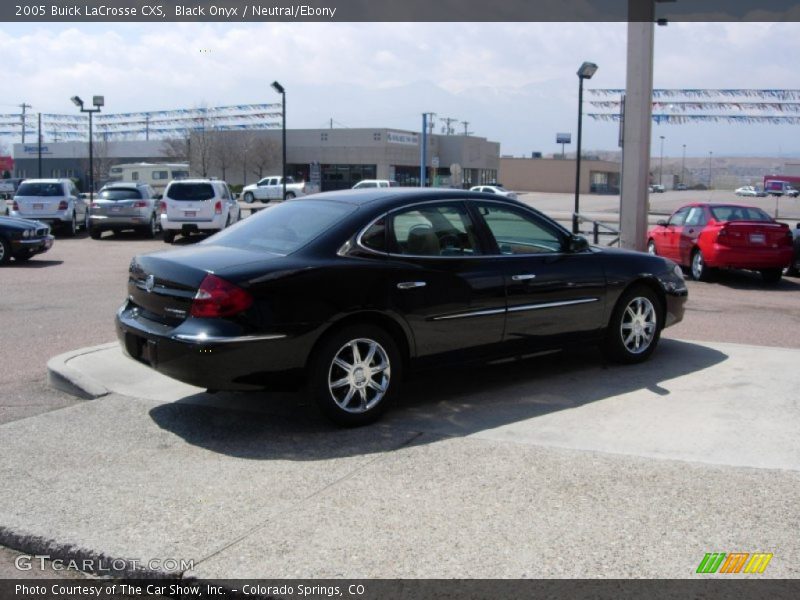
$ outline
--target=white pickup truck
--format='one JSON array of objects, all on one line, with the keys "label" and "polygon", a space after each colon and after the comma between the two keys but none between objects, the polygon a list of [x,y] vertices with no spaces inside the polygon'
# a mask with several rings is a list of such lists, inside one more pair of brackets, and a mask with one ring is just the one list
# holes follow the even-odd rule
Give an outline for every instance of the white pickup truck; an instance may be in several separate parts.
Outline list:
[{"label": "white pickup truck", "polygon": [[[268,176],[263,178],[256,183],[244,187],[242,191],[242,197],[245,202],[249,204],[259,199],[262,203],[267,203],[274,200],[281,200],[283,195],[283,178],[280,176]],[[292,177],[286,177],[286,190],[285,199],[290,199],[306,195],[306,184],[303,182],[296,183]]]}]

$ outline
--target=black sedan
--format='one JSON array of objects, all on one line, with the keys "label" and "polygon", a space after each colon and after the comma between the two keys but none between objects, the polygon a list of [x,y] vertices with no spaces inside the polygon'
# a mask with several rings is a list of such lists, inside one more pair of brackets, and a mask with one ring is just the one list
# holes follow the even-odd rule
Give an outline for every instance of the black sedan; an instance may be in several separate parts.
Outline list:
[{"label": "black sedan", "polygon": [[0,265],[6,264],[12,257],[19,262],[25,261],[37,254],[45,252],[51,248],[54,239],[48,226],[42,222],[20,218],[0,216]]},{"label": "black sedan", "polygon": [[687,291],[680,268],[668,260],[642,253],[592,247],[544,215],[518,201],[459,190],[393,190],[345,190],[288,201],[249,218],[199,244],[179,250],[137,256],[130,265],[127,299],[116,315],[118,336],[128,355],[175,379],[214,390],[283,389],[304,384],[328,417],[341,424],[356,425],[374,421],[394,398],[404,371],[409,368],[527,354],[574,344],[598,343],[612,360],[634,364],[647,358],[656,347],[662,328],[682,320]]}]

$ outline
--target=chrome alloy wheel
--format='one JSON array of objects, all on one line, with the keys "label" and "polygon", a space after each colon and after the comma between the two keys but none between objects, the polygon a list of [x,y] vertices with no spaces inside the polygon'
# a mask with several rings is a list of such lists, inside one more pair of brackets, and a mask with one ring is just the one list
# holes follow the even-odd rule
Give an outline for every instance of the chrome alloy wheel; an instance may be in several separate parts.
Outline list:
[{"label": "chrome alloy wheel", "polygon": [[699,280],[702,278],[705,265],[704,264],[702,253],[696,250],[692,258],[691,267],[692,275],[695,280]]},{"label": "chrome alloy wheel", "polygon": [[631,354],[639,354],[646,351],[653,342],[657,329],[657,313],[651,301],[647,297],[637,296],[632,299],[624,311],[620,326],[620,332],[624,346]]},{"label": "chrome alloy wheel", "polygon": [[330,366],[328,374],[328,387],[331,396],[340,409],[350,413],[364,413],[376,406],[384,397],[389,387],[391,373],[390,362],[386,350],[376,341],[365,338],[358,338],[350,341],[338,350]]}]

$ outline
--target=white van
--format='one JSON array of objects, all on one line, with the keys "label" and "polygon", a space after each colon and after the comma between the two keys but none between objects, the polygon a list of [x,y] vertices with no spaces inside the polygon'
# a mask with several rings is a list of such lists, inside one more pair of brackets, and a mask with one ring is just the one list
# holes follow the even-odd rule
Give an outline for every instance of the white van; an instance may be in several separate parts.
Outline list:
[{"label": "white van", "polygon": [[225,182],[213,179],[186,179],[173,181],[167,185],[161,201],[161,222],[164,243],[172,243],[178,233],[187,236],[194,232],[215,233],[237,222],[241,217],[239,206]]},{"label": "white van", "polygon": [[167,185],[171,180],[189,178],[189,163],[151,163],[141,162],[137,163],[118,164],[111,167],[109,174],[111,182],[125,181],[146,184],[151,186],[157,194],[163,193]]}]

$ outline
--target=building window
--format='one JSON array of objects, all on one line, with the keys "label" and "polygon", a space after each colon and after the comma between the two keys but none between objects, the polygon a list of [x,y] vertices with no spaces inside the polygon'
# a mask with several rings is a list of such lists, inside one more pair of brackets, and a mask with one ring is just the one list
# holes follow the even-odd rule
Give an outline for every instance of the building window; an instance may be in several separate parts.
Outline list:
[{"label": "building window", "polygon": [[131,177],[133,181],[138,181],[139,177],[139,173],[137,171],[133,171]]},{"label": "building window", "polygon": [[325,132],[321,133],[321,141],[325,142],[328,141],[328,133],[323,133]]},{"label": "building window", "polygon": [[168,171],[163,170],[165,171],[153,171],[152,174],[152,179],[155,180],[164,180],[168,179]]},{"label": "building window", "polygon": [[58,169],[52,169],[51,172],[51,177],[54,178],[59,178],[61,177],[60,170]]},{"label": "building window", "polygon": [[373,135],[374,142],[375,141],[381,141],[381,133],[379,132],[375,132]]}]

